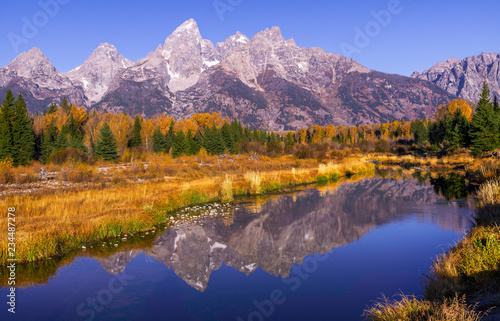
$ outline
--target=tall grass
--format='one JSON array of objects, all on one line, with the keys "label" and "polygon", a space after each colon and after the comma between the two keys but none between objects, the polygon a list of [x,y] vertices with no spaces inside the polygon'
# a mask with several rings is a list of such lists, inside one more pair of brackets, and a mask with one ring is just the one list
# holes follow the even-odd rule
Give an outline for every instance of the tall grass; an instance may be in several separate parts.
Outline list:
[{"label": "tall grass", "polygon": [[482,292],[496,291],[500,285],[500,277],[499,273],[500,263],[500,228],[496,226],[494,227],[478,227],[469,232],[454,248],[438,257],[431,268],[431,273],[426,286],[426,294],[427,298],[434,300],[455,295],[469,294],[470,295]]},{"label": "tall grass", "polygon": [[251,193],[256,194],[260,194],[261,192],[261,187],[262,177],[261,173],[257,172],[247,172],[249,173],[245,173],[244,177],[246,181],[250,183],[250,189]]},{"label": "tall grass", "polygon": [[229,175],[226,174],[225,178],[222,184],[221,191],[221,200],[224,202],[230,202],[234,200],[233,193],[234,195],[233,188],[233,178]]},{"label": "tall grass", "polygon": [[475,311],[473,306],[468,306],[464,297],[455,297],[451,299],[446,299],[440,303],[424,300],[420,300],[413,296],[408,296],[402,295],[400,300],[391,300],[385,297],[379,302],[364,313],[367,320],[374,321],[394,321],[398,320],[405,321],[476,321],[482,320],[483,314]]},{"label": "tall grass", "polygon": [[500,225],[500,178],[496,178],[481,185],[474,195],[474,205],[476,209],[475,221],[477,225],[489,225],[493,224]]},{"label": "tall grass", "polygon": [[329,162],[326,164],[320,164],[318,168],[317,176],[320,181],[325,179],[328,180],[335,180],[341,177],[346,176],[371,172],[375,170],[375,165],[371,163],[366,162],[362,160],[354,159],[349,159],[341,163],[337,163]]},{"label": "tall grass", "polygon": [[500,177],[500,162],[497,160],[489,160],[487,161],[478,161],[467,166],[466,167],[466,173],[470,180],[474,183],[478,184],[482,184],[489,181]]}]

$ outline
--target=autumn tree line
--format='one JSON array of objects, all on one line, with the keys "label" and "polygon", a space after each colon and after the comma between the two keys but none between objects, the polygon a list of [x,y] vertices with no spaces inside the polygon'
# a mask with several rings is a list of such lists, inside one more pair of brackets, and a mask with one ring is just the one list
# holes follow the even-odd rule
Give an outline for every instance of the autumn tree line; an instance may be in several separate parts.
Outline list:
[{"label": "autumn tree line", "polygon": [[35,160],[45,163],[62,163],[71,159],[77,161],[128,161],[134,158],[138,159],[149,153],[162,153],[177,157],[184,155],[196,155],[202,151],[212,155],[250,153],[278,156],[284,154],[293,154],[299,158],[319,157],[329,151],[342,149],[384,152],[409,153],[449,153],[461,148],[469,149],[477,155],[500,147],[500,108],[496,99],[490,100],[488,86],[484,84],[483,91],[476,107],[461,98],[439,107],[433,120],[428,119],[408,121],[400,120],[382,124],[347,126],[313,126],[295,131],[283,132],[271,132],[244,126],[237,119],[232,120],[217,113],[194,114],[191,118],[176,121],[164,113],[148,119],[138,116],[133,117],[125,113],[112,114],[93,110],[89,112],[64,98],[59,105],[53,104],[41,114],[29,115],[21,93],[16,98],[9,89],[0,110],[0,160],[9,160],[15,165],[26,165]]}]

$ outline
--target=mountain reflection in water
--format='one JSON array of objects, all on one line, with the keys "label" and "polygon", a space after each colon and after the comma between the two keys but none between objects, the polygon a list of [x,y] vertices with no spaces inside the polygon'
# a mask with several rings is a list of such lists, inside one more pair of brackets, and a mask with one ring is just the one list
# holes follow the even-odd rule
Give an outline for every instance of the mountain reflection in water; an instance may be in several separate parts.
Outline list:
[{"label": "mountain reflection in water", "polygon": [[[417,179],[396,180],[392,179],[367,178],[357,182],[344,183],[335,189],[328,188],[307,190],[291,195],[282,195],[256,207],[242,206],[235,209],[231,222],[220,219],[207,220],[203,225],[181,225],[178,230],[168,229],[157,238],[149,250],[134,250],[115,254],[107,259],[98,259],[99,264],[111,274],[117,274],[124,270],[128,262],[141,253],[163,263],[188,284],[199,291],[204,291],[207,287],[211,272],[218,269],[224,264],[248,275],[260,267],[267,273],[285,278],[289,276],[293,264],[301,264],[305,257],[315,254],[325,254],[337,247],[346,245],[357,240],[379,225],[404,218],[400,213],[409,213],[401,209],[410,207],[420,220],[440,225],[441,227],[459,232],[469,227],[470,219],[461,215],[455,215],[454,211],[418,214],[421,207],[443,201],[431,185],[423,184]],[[459,206],[455,202],[450,202],[448,206]]]}]

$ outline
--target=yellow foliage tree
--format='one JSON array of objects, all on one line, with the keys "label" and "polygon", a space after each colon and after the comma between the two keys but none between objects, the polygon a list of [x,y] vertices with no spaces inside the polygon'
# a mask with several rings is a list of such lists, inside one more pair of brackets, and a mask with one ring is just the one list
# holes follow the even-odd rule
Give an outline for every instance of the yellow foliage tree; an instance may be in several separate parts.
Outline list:
[{"label": "yellow foliage tree", "polygon": [[440,120],[444,118],[448,115],[453,115],[457,110],[461,110],[462,113],[470,122],[472,117],[472,109],[470,105],[466,100],[462,99],[455,99],[447,104],[438,106],[438,110],[436,112],[434,116],[435,120]]},{"label": "yellow foliage tree", "polygon": [[154,128],[154,129],[159,128],[163,135],[166,135],[170,127],[171,123],[175,121],[172,117],[170,117],[165,114],[161,114],[153,116],[152,120]]},{"label": "yellow foliage tree", "polygon": [[99,130],[103,126],[105,122],[108,122],[112,132],[115,137],[118,147],[122,154],[127,146],[132,130],[133,125],[133,121],[132,117],[124,113],[118,114],[106,114],[104,119],[100,122],[99,126]]},{"label": "yellow foliage tree", "polygon": [[79,107],[73,104],[72,103],[70,113],[78,124],[78,125],[82,126],[81,125],[88,120],[88,115],[86,111],[83,107]]},{"label": "yellow foliage tree", "polygon": [[144,119],[142,122],[141,131],[141,135],[143,143],[147,151],[148,150],[152,150],[152,139],[154,132],[157,127],[155,126],[155,122],[151,119]]}]

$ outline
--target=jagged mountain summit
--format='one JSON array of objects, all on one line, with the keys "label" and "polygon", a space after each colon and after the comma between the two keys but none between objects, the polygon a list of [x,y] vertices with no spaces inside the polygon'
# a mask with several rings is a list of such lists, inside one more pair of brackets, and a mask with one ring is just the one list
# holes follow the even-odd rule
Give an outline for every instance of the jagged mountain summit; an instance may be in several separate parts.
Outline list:
[{"label": "jagged mountain summit", "polygon": [[477,56],[468,57],[462,60],[451,58],[444,62],[440,62],[421,73],[417,71],[412,74],[411,77],[430,81],[436,84],[450,93],[459,97],[473,102],[478,100],[482,90],[483,82],[487,83],[493,95],[500,96],[500,54],[494,53],[482,53]]},{"label": "jagged mountain summit", "polygon": [[85,104],[85,93],[83,88],[72,83],[71,80],[59,72],[42,52],[38,48],[34,48],[29,51],[22,53],[18,56],[8,65],[0,69],[0,93],[3,97],[8,89],[12,89],[14,93],[22,92],[27,103],[31,107],[31,111],[40,110],[49,105],[54,101],[59,101],[64,95],[73,102],[81,105]]},{"label": "jagged mountain summit", "polygon": [[118,73],[118,72],[134,65],[134,63],[120,55],[115,47],[106,43],[104,43],[99,45],[83,64],[64,74],[66,76],[76,85],[83,87],[88,100],[92,103],[98,102],[107,91],[109,89],[109,85]]},{"label": "jagged mountain summit", "polygon": [[319,48],[298,47],[293,39],[284,39],[278,26],[260,32],[251,39],[239,32],[214,46],[212,42],[202,38],[196,21],[190,19],[177,28],[167,39],[146,57],[134,63],[120,55],[114,46],[102,43],[82,65],[64,74],[60,73],[37,48],[22,54],[7,66],[0,69],[0,95],[9,88],[23,92],[32,111],[41,111],[53,101],[57,102],[65,95],[73,102],[91,108],[111,112],[126,112],[130,114],[141,114],[148,117],[158,113],[166,113],[178,119],[188,117],[201,112],[220,112],[223,116],[236,117],[247,125],[274,130],[294,129],[314,124],[326,125],[330,124],[341,125],[390,121],[394,119],[433,116],[437,106],[457,97],[429,81],[373,71],[352,60],[337,54],[330,54]]}]

